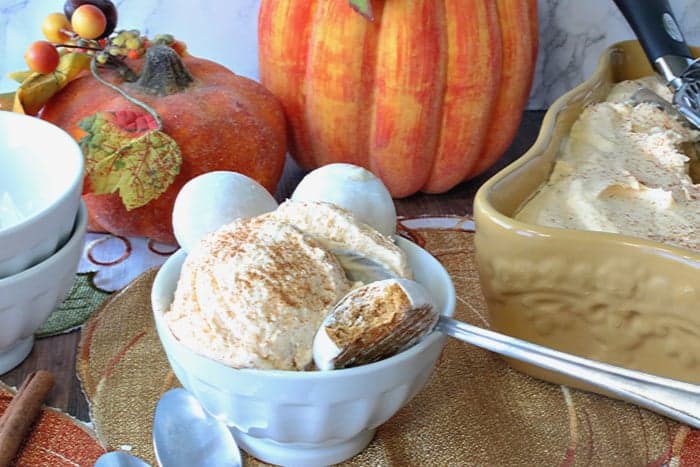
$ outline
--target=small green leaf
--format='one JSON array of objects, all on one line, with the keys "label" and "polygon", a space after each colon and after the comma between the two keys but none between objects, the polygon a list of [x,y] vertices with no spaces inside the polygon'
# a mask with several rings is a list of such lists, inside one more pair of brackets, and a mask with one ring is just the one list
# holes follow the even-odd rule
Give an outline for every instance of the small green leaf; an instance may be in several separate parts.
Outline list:
[{"label": "small green leaf", "polygon": [[349,0],[350,6],[359,13],[372,22],[374,19],[371,4],[371,0]]},{"label": "small green leaf", "polygon": [[85,157],[86,170],[92,192],[96,194],[105,194],[118,192],[127,210],[138,208],[159,197],[172,183],[179,172],[182,161],[181,153],[178,145],[170,136],[159,130],[148,125],[134,125],[134,121],[141,121],[149,116],[138,112],[125,111],[121,112],[99,112],[82,120],[78,125],[88,133],[79,141]]}]

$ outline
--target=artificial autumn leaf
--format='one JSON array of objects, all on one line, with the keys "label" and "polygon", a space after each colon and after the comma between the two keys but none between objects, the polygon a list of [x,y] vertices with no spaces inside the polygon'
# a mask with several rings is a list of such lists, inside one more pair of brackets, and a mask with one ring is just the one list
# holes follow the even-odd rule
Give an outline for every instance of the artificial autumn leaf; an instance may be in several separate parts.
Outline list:
[{"label": "artificial autumn leaf", "polygon": [[369,20],[373,21],[374,17],[373,16],[371,4],[371,0],[349,0],[349,3],[352,8]]},{"label": "artificial autumn leaf", "polygon": [[181,153],[178,145],[171,137],[159,130],[158,122],[149,114],[131,111],[102,111],[80,120],[79,126],[88,133],[79,141],[85,157],[86,170],[93,193],[98,194],[108,194],[118,191],[122,201],[127,210],[138,208],[159,197],[172,183],[179,171],[182,161]]},{"label": "artificial autumn leaf", "polygon": [[59,63],[55,71],[51,73],[44,74],[33,72],[28,75],[23,81],[15,94],[13,111],[20,113],[32,115],[37,114],[47,101],[83,71],[89,69],[91,57],[86,54],[77,52],[72,52],[61,56]]},{"label": "artificial autumn leaf", "polygon": [[23,82],[30,76],[33,72],[29,70],[22,70],[20,71],[8,72],[7,77],[21,84]]}]

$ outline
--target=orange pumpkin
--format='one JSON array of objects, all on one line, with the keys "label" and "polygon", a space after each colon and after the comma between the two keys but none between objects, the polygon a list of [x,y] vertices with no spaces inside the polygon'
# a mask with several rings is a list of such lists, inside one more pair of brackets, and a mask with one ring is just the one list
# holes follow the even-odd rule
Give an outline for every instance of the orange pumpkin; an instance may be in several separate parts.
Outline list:
[{"label": "orange pumpkin", "polygon": [[[167,243],[175,243],[171,218],[175,198],[180,189],[189,179],[208,171],[227,170],[240,172],[256,180],[273,194],[282,173],[286,151],[286,125],[282,108],[276,98],[259,83],[235,74],[217,63],[187,55],[181,58],[169,48],[153,46],[145,56],[156,71],[142,74],[137,82],[127,82],[115,71],[105,70],[100,72],[101,76],[153,108],[162,119],[164,132],[177,141],[183,159],[179,174],[163,194],[141,207],[127,211],[118,194],[94,194],[87,177],[83,197],[90,212],[90,229],[126,236],[144,236]],[[89,74],[71,82],[42,108],[41,117],[65,129],[78,141],[86,134],[78,125],[82,119],[99,111],[143,111],[106,86],[99,83]],[[130,63],[137,72],[144,66],[143,59]],[[166,57],[151,50],[169,50]]]},{"label": "orange pumpkin", "polygon": [[373,1],[374,21],[369,21],[353,10],[345,0],[262,0],[258,27],[261,82],[281,100],[292,128],[290,153],[303,168],[310,169],[332,162],[350,162],[366,167],[382,179],[394,197],[403,197],[419,191],[440,193],[484,171],[498,159],[510,144],[517,130],[531,87],[537,48],[537,0],[381,0]]}]

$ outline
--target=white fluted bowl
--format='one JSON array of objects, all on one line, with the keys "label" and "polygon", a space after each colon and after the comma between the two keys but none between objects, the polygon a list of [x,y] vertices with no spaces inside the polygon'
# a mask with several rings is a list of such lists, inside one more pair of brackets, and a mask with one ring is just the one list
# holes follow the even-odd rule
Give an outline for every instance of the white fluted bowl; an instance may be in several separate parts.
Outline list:
[{"label": "white fluted bowl", "polygon": [[72,226],[69,238],[60,249],[43,261],[19,273],[0,279],[0,374],[7,372],[23,361],[32,349],[34,332],[44,323],[56,306],[62,302],[72,287],[82,251],[87,224],[87,210],[84,203],[80,202],[77,216]]},{"label": "white fluted bowl", "polygon": [[[301,372],[293,371],[234,369],[198,354],[179,343],[170,332],[162,316],[171,304],[185,253],[181,249],[166,261],[157,274],[152,289],[152,303],[157,331],[172,368],[182,385],[194,395],[207,411],[228,424],[241,447],[252,455],[269,463],[287,465],[326,465],[343,461],[361,451],[371,440],[377,427],[389,419],[417,393],[421,390],[429,378],[445,342],[445,336],[435,332],[414,346],[390,358],[371,364],[342,370]],[[432,293],[442,314],[452,316],[455,304],[455,292],[449,275],[440,263],[425,250],[406,240],[398,238],[398,244],[407,254],[417,280]]]},{"label": "white fluted bowl", "polygon": [[61,128],[38,118],[12,112],[0,111],[0,279],[20,272],[46,259],[65,243],[72,231],[81,198],[84,164],[82,152],[77,142]]}]

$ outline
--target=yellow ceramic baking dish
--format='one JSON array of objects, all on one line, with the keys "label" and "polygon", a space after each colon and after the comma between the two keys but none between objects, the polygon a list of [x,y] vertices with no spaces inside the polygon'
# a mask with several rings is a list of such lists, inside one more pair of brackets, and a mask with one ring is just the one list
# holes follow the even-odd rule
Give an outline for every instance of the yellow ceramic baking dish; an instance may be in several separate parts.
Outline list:
[{"label": "yellow ceramic baking dish", "polygon": [[[654,74],[637,40],[613,44],[604,52],[592,77],[557,100],[546,113],[538,138],[526,154],[488,180],[477,193],[474,205],[476,227],[475,242],[481,283],[494,330],[570,353],[617,365],[689,382],[700,383],[700,253],[651,241],[615,234],[543,227],[514,220],[513,214],[547,179],[556,156],[573,123],[586,105],[603,100],[614,82]],[[522,371],[549,381],[582,387],[573,381],[523,363],[511,361],[511,365]]]}]

